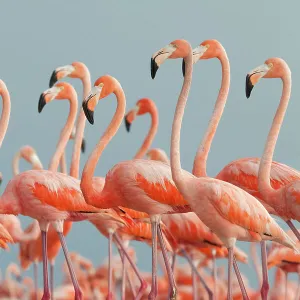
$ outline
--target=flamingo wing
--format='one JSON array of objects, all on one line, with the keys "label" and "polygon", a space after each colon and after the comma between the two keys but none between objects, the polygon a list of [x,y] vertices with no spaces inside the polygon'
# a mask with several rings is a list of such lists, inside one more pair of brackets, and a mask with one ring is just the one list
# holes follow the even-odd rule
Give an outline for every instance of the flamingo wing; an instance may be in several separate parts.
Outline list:
[{"label": "flamingo wing", "polygon": [[259,201],[255,198],[241,189],[229,183],[214,179],[208,179],[208,181],[212,180],[214,184],[209,186],[212,188],[212,192],[209,197],[209,199],[215,208],[223,218],[230,222],[262,236],[277,238],[281,238],[284,240],[291,240],[278,225]]},{"label": "flamingo wing", "polygon": [[84,198],[80,189],[79,181],[76,179],[67,175],[60,173],[56,173],[45,170],[41,170],[37,171],[31,170],[31,175],[35,175],[30,185],[31,191],[34,198],[38,200],[44,204],[50,205],[61,211],[80,212],[101,212],[101,210],[89,205],[85,202]]},{"label": "flamingo wing", "polygon": [[[216,178],[224,181],[229,182],[241,188],[257,198],[262,199],[262,197],[258,190],[258,175],[259,165],[260,161],[259,158],[244,158],[237,160],[233,161],[224,167],[221,171],[216,177]],[[284,185],[294,181],[300,179],[300,173],[296,170],[284,164],[273,161],[272,163],[270,177],[270,182],[273,188],[278,189]]]}]

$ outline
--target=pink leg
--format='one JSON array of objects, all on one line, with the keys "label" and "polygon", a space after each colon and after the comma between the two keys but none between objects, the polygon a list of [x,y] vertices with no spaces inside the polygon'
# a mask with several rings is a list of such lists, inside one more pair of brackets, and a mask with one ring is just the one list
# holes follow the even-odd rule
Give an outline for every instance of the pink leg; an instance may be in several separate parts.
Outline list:
[{"label": "pink leg", "polygon": [[285,300],[289,299],[287,298],[288,288],[288,274],[289,273],[285,272]]},{"label": "pink leg", "polygon": [[171,265],[172,269],[173,274],[174,274],[176,262],[176,254],[174,251],[172,259],[172,267]]},{"label": "pink leg", "polygon": [[194,271],[192,267],[191,269],[192,275],[192,282],[193,294],[193,298],[194,300],[198,300],[198,294],[197,279],[197,275]]},{"label": "pink leg", "polygon": [[293,232],[299,241],[300,241],[300,234],[296,227],[294,225],[291,220],[286,221],[287,224]]},{"label": "pink leg", "polygon": [[192,260],[188,254],[185,249],[182,248],[181,250],[185,258],[186,258],[192,269],[197,276],[207,292],[210,300],[214,299],[213,298],[213,294],[209,287],[207,285],[205,281],[202,277],[200,273],[199,273]]},{"label": "pink leg", "polygon": [[129,284],[134,300],[135,299],[137,295],[135,289],[131,276],[131,275],[128,271],[128,270],[126,271]]},{"label": "pink leg", "polygon": [[141,282],[141,286],[135,299],[136,300],[137,300],[141,299],[143,295],[146,288],[147,288],[147,284],[145,280],[142,277],[135,264],[127,252],[122,242],[116,231],[114,234],[114,237],[116,242],[120,247],[126,257],[132,268],[135,273],[140,281]]},{"label": "pink leg", "polygon": [[41,231],[42,241],[43,262],[43,274],[44,288],[44,292],[42,298],[42,300],[50,300],[50,293],[48,279],[48,267],[47,248],[47,231]]},{"label": "pink leg", "polygon": [[122,251],[119,253],[121,254],[122,266],[122,277],[121,294],[121,299],[124,300],[125,300],[126,286],[126,258]]},{"label": "pink leg", "polygon": [[267,300],[268,296],[269,286],[268,274],[267,263],[267,258],[266,245],[266,241],[262,241],[261,244],[261,248],[262,266],[262,271],[263,281],[261,290],[261,294],[262,300]]},{"label": "pink leg", "polygon": [[58,233],[61,244],[65,257],[69,270],[72,281],[74,287],[75,295],[75,300],[82,300],[82,293],[79,286],[76,276],[75,272],[74,272],[73,268],[67,247],[64,236],[62,232],[56,232]]},{"label": "pink leg", "polygon": [[177,289],[173,274],[170,264],[169,259],[166,248],[163,235],[161,229],[160,224],[158,224],[158,236],[165,264],[169,281],[170,287],[171,288],[170,299],[176,299],[177,293]]},{"label": "pink leg", "polygon": [[[130,287],[133,297],[134,298],[136,297],[136,293],[134,285],[132,281],[132,279],[127,269],[126,268],[126,273]],[[124,255],[122,251],[122,249],[121,251],[118,247],[119,254],[121,258],[122,262],[123,262]]]},{"label": "pink leg", "polygon": [[295,300],[296,300],[300,299],[300,274],[298,274],[298,284]]},{"label": "pink leg", "polygon": [[54,261],[50,261],[50,280],[51,296],[51,300],[53,300],[54,290]]},{"label": "pink leg", "polygon": [[35,300],[38,300],[38,263],[36,260],[34,263],[34,282],[35,296]]},{"label": "pink leg", "polygon": [[151,220],[152,236],[152,284],[150,293],[148,296],[148,300],[151,300],[156,299],[157,293],[158,293],[157,280],[157,237],[158,221],[156,220]]},{"label": "pink leg", "polygon": [[112,242],[113,232],[109,231],[109,235],[108,250],[108,294],[106,298],[107,300],[111,300],[113,299],[112,290]]},{"label": "pink leg", "polygon": [[234,248],[230,247],[228,249],[228,291],[227,298],[228,300],[232,300],[232,275],[233,257],[233,249]]},{"label": "pink leg", "polygon": [[217,279],[216,264],[216,259],[215,254],[216,256],[216,251],[214,248],[212,251],[212,259],[213,265],[212,274],[214,285],[214,299],[218,299]]},{"label": "pink leg", "polygon": [[249,300],[246,290],[246,289],[243,282],[242,277],[239,270],[234,254],[233,256],[233,264],[236,275],[238,280],[243,297],[243,300]]}]

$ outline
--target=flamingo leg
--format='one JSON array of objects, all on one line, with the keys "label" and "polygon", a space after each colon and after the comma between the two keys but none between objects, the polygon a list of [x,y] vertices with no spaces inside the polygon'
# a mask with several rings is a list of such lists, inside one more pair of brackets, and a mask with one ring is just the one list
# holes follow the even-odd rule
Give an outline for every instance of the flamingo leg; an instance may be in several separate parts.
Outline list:
[{"label": "flamingo leg", "polygon": [[160,243],[161,249],[163,256],[165,264],[171,290],[170,299],[176,299],[177,293],[177,289],[175,281],[172,270],[170,264],[169,259],[166,248],[165,244],[164,239],[160,225],[159,223],[158,225],[158,238]]},{"label": "flamingo leg", "polygon": [[112,300],[113,297],[112,292],[112,244],[113,232],[109,230],[109,234],[108,251],[108,294],[106,298],[108,300]]},{"label": "flamingo leg", "polygon": [[232,300],[232,275],[233,257],[233,249],[234,248],[230,247],[228,249],[228,285],[227,300]]},{"label": "flamingo leg", "polygon": [[262,273],[263,281],[261,289],[261,294],[262,300],[267,300],[268,296],[269,286],[268,272],[267,265],[267,258],[266,245],[266,241],[261,241],[261,248],[262,266]]},{"label": "flamingo leg", "polygon": [[52,261],[54,260],[50,261],[50,280],[51,296],[51,300],[55,299],[53,298],[54,296],[53,297],[54,293],[54,261]]},{"label": "flamingo leg", "polygon": [[288,292],[288,274],[289,273],[285,272],[285,300],[289,299],[287,298]]},{"label": "flamingo leg", "polygon": [[120,252],[122,263],[122,277],[121,294],[121,299],[124,300],[125,300],[126,286],[126,258],[123,252],[122,251]]},{"label": "flamingo leg", "polygon": [[216,263],[216,251],[214,248],[212,251],[212,261],[213,265],[212,274],[214,285],[214,298],[217,299],[218,299],[218,297],[217,292],[218,294],[217,287],[217,280]]},{"label": "flamingo leg", "polygon": [[65,257],[69,270],[72,281],[74,287],[75,295],[75,300],[82,300],[82,293],[79,286],[72,264],[67,247],[64,236],[62,232],[57,232],[60,240],[61,244]]},{"label": "flamingo leg", "polygon": [[127,269],[126,271],[127,275],[130,288],[134,299],[135,299],[137,295],[135,289],[132,279],[131,275],[128,271]]},{"label": "flamingo leg", "polygon": [[296,300],[300,299],[300,274],[298,274],[298,284],[295,300]]},{"label": "flamingo leg", "polygon": [[158,293],[157,280],[157,242],[158,220],[155,218],[151,219],[152,239],[152,284],[150,293],[148,296],[148,300],[151,300],[156,299],[157,293]]},{"label": "flamingo leg", "polygon": [[131,258],[127,252],[122,242],[116,231],[114,234],[114,237],[116,242],[120,247],[127,259],[136,275],[140,281],[141,282],[141,286],[135,299],[135,300],[139,300],[143,296],[144,292],[147,287],[147,283],[146,282],[142,277],[134,262],[133,262]]},{"label": "flamingo leg", "polygon": [[191,258],[188,254],[184,248],[182,248],[181,251],[182,252],[184,256],[187,260],[191,267],[193,271],[197,276],[207,292],[210,300],[214,299],[213,298],[213,294],[212,292],[201,275],[198,271]]},{"label": "flamingo leg", "polygon": [[174,251],[172,259],[172,265],[171,266],[173,274],[174,274],[176,262],[176,254]]},{"label": "flamingo leg", "polygon": [[291,220],[286,221],[287,224],[293,232],[299,241],[300,241],[300,234],[296,227],[294,225]]},{"label": "flamingo leg", "polygon": [[42,239],[42,243],[43,261],[43,274],[44,288],[44,292],[41,300],[50,300],[50,293],[48,277],[48,267],[47,248],[47,231],[42,230],[41,233]]},{"label": "flamingo leg", "polygon": [[197,281],[197,275],[194,271],[192,267],[191,269],[192,275],[192,284],[193,294],[193,298],[194,300],[198,300],[198,296]]},{"label": "flamingo leg", "polygon": [[246,289],[243,282],[242,277],[239,270],[236,260],[235,256],[233,254],[233,266],[239,283],[243,298],[243,300],[249,300],[249,298],[247,294]]},{"label": "flamingo leg", "polygon": [[36,260],[34,263],[34,282],[35,296],[35,300],[38,300],[38,263]]}]

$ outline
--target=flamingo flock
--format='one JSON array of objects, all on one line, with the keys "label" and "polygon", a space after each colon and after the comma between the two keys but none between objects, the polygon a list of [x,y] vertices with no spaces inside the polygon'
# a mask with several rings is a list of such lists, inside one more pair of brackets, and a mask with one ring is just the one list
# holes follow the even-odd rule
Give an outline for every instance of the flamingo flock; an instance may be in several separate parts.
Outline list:
[{"label": "flamingo flock", "polygon": [[[85,64],[78,62],[56,68],[51,75],[48,89],[41,93],[38,103],[38,112],[44,114],[45,106],[55,101],[68,100],[70,109],[48,169],[44,168],[35,149],[30,146],[24,146],[15,154],[12,165],[13,176],[6,186],[0,200],[0,247],[6,249],[9,243],[19,243],[19,262],[10,264],[0,285],[0,299],[40,299],[44,300],[83,299],[207,299],[211,300],[224,299],[300,299],[300,234],[292,220],[300,221],[300,172],[286,165],[273,161],[276,143],[291,94],[291,72],[286,62],[279,58],[269,58],[263,64],[249,72],[246,77],[246,98],[250,97],[253,88],[261,78],[281,78],[283,85],[281,99],[270,129],[261,159],[253,157],[241,158],[229,163],[214,177],[208,176],[206,170],[208,154],[228,97],[230,85],[230,63],[224,47],[216,40],[206,40],[193,49],[187,40],[176,40],[151,55],[151,78],[155,79],[158,69],[169,59],[182,59],[183,84],[179,93],[170,136],[170,159],[164,150],[151,147],[159,126],[159,114],[155,102],[149,98],[143,98],[137,101],[135,107],[126,112],[126,95],[119,81],[110,75],[100,76],[92,85],[90,72]],[[193,68],[200,60],[217,58],[221,62],[222,74],[221,85],[214,109],[206,131],[196,153],[192,172],[184,170],[181,165],[180,145],[181,127],[192,81]],[[134,158],[118,162],[102,178],[95,173],[97,164],[101,162],[102,154],[125,120],[125,128],[129,132],[136,119],[148,113],[151,119],[150,129]],[[65,238],[72,228],[72,222],[90,221],[107,240],[108,256],[107,261],[97,267],[88,259],[68,249]],[[96,119],[96,110],[100,102],[112,94],[117,102],[117,107],[109,124],[80,172],[81,152],[87,151],[84,136],[86,120],[93,125]],[[249,257],[235,245],[237,241],[251,242],[251,253],[260,286],[257,290],[251,288],[246,276],[239,271],[238,263],[249,263]],[[131,240],[146,243],[152,248],[152,274],[142,272],[138,269],[135,251],[130,245]],[[3,141],[9,124],[11,99],[5,83],[0,80],[0,92],[3,104],[0,126],[0,146]],[[54,274],[55,260],[62,247],[65,258],[63,269],[64,279],[60,286],[54,286]],[[82,102],[79,106],[77,93],[71,84],[61,81],[67,77],[80,79],[83,86]],[[70,170],[67,169],[65,151],[70,140],[74,140]],[[34,221],[23,229],[17,215],[29,216]],[[287,233],[281,228],[271,215],[275,215],[285,221],[290,228]],[[43,289],[38,286],[38,265],[41,261],[43,265]],[[216,259],[228,259],[227,276],[224,269],[216,267]],[[18,164],[22,158],[31,165],[29,170],[20,173]],[[267,270],[276,267],[274,285],[270,287]],[[28,277],[22,278],[22,271],[27,269],[33,265],[33,278]],[[299,283],[287,280],[288,273],[298,273]],[[261,264],[257,258],[256,243],[260,244]],[[163,276],[158,276],[158,264],[162,266]],[[186,264],[178,263],[177,256],[186,260]],[[118,249],[118,256],[113,255],[113,244]]]}]

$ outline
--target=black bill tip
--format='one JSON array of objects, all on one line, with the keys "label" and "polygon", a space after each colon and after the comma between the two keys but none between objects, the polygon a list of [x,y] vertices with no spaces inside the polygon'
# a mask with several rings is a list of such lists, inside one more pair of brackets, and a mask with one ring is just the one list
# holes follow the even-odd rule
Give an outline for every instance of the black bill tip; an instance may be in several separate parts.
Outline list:
[{"label": "black bill tip", "polygon": [[45,96],[43,92],[40,96],[38,104],[38,112],[41,113],[43,109],[46,104],[45,97],[43,96]]},{"label": "black bill tip", "polygon": [[86,141],[83,137],[81,145],[81,152],[84,153],[85,153],[86,147]]},{"label": "black bill tip", "polygon": [[82,104],[82,107],[86,117],[89,122],[89,123],[93,125],[94,123],[94,112],[89,109],[88,106],[88,101],[84,101]]},{"label": "black bill tip", "polygon": [[251,92],[254,86],[251,82],[251,75],[247,74],[246,79],[246,83],[245,87],[246,97],[249,98],[251,94]]},{"label": "black bill tip", "polygon": [[53,87],[54,84],[58,81],[57,76],[57,72],[54,70],[52,74],[49,82],[49,86],[50,88]]},{"label": "black bill tip", "polygon": [[22,281],[22,276],[21,275],[17,275],[16,278],[16,279],[20,284]]},{"label": "black bill tip", "polygon": [[185,75],[185,61],[183,58],[182,65],[182,72],[184,78]]},{"label": "black bill tip", "polygon": [[130,132],[131,123],[128,121],[126,116],[125,115],[124,122],[125,120],[125,125],[127,132]]},{"label": "black bill tip", "polygon": [[156,75],[156,73],[159,68],[159,67],[153,58],[151,58],[151,78],[154,79]]},{"label": "black bill tip", "polygon": [[0,185],[1,185],[3,180],[2,179],[1,177],[0,179]]}]

